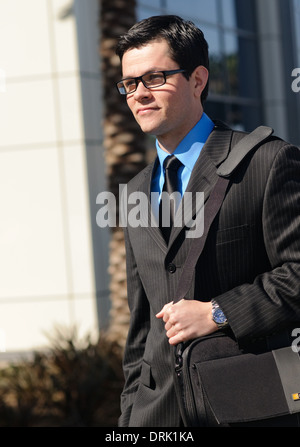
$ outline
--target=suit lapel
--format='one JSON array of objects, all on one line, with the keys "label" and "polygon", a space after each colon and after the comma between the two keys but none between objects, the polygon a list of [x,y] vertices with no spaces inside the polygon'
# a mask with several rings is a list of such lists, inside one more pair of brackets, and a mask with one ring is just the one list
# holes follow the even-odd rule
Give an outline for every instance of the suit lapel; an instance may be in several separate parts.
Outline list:
[{"label": "suit lapel", "polygon": [[145,179],[141,184],[139,190],[142,193],[148,198],[147,203],[147,212],[142,218],[142,225],[149,233],[155,242],[163,252],[167,253],[167,247],[166,242],[163,236],[156,220],[152,212],[151,197],[151,186],[152,178],[157,168],[158,162],[158,158],[156,158],[154,162],[150,166],[149,164],[149,169],[145,171]]},{"label": "suit lapel", "polygon": [[[142,225],[149,233],[152,238],[162,251],[166,254],[168,250],[185,225],[183,217],[183,207],[186,202],[186,206],[191,206],[192,210],[192,216],[195,216],[196,211],[196,202],[192,199],[192,205],[188,205],[192,196],[185,193],[204,192],[204,204],[207,200],[211,191],[217,180],[217,176],[216,172],[218,165],[222,163],[228,155],[231,143],[232,134],[232,130],[223,125],[216,125],[203,147],[192,172],[187,188],[176,214],[173,229],[172,229],[168,246],[167,245],[158,226],[153,225],[154,219],[152,213],[151,202],[148,198],[147,212],[142,219]],[[158,160],[157,158],[145,171],[144,181],[140,185],[139,191],[144,194],[147,198],[151,197],[151,185],[152,177],[157,167]]]},{"label": "suit lapel", "polygon": [[191,209],[191,216],[195,217],[197,211],[196,207],[195,192],[203,192],[205,204],[217,180],[218,176],[216,172],[219,165],[227,158],[231,144],[232,134],[232,130],[222,125],[216,125],[203,147],[192,172],[191,177],[184,195],[175,217],[174,226],[171,232],[169,243],[169,248],[185,225],[183,217],[183,207]]},{"label": "suit lapel", "polygon": [[231,144],[232,130],[224,127],[215,127],[203,147],[192,172],[190,180],[187,187],[186,192],[204,192],[204,201],[206,202],[209,196],[210,192],[218,177],[216,173],[217,167],[227,158]]}]

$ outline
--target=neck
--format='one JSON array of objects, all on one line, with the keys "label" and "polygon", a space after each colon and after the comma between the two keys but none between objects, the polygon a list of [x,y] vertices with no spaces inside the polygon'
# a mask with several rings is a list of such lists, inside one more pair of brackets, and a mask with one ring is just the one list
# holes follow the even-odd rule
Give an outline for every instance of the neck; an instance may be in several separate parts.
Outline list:
[{"label": "neck", "polygon": [[195,120],[191,121],[191,123],[185,132],[179,133],[174,132],[162,135],[157,135],[156,137],[159,145],[162,150],[168,153],[172,154],[175,150],[179,144],[198,122],[201,118],[202,117],[203,111],[202,112]]}]

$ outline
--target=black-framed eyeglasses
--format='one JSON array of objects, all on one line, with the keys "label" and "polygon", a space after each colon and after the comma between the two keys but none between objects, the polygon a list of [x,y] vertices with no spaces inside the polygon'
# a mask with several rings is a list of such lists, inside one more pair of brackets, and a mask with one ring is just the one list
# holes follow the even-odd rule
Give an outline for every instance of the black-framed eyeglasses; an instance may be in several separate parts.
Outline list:
[{"label": "black-framed eyeglasses", "polygon": [[138,77],[127,78],[123,79],[116,84],[118,90],[121,95],[127,95],[135,92],[138,86],[139,81],[141,81],[145,87],[149,89],[159,87],[166,83],[166,77],[173,74],[182,73],[187,70],[181,69],[175,69],[177,70],[160,71],[150,72]]}]

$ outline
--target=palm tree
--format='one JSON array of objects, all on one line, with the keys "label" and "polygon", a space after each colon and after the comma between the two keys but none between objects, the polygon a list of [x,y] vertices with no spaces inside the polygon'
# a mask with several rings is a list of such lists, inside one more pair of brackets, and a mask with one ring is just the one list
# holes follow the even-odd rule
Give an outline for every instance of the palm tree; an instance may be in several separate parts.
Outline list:
[{"label": "palm tree", "polygon": [[[101,68],[103,87],[104,119],[103,117],[104,146],[107,171],[108,187],[118,200],[119,190],[119,184],[125,184],[146,165],[146,150],[147,140],[136,123],[124,99],[119,94],[114,85],[120,78],[121,74],[119,59],[115,54],[115,47],[119,36],[127,31],[136,21],[136,0],[100,0],[100,44]],[[111,308],[110,315],[109,336],[123,348],[125,343],[129,321],[129,312],[127,302],[125,254],[123,231],[119,226],[112,228],[111,235],[109,259],[110,289]],[[118,221],[118,210],[117,208],[117,223]]]}]

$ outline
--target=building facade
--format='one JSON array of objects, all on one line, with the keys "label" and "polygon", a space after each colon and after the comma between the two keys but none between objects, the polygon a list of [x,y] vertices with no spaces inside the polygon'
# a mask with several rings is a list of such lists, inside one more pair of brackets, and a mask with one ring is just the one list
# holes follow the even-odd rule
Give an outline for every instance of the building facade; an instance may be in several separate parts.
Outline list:
[{"label": "building facade", "polygon": [[[98,15],[102,0],[0,0],[0,200],[1,208],[0,233],[0,360],[13,353],[29,351],[47,345],[47,335],[56,327],[78,326],[80,333],[97,333],[107,320],[109,307],[108,277],[107,273],[109,232],[96,226],[96,196],[106,189],[105,167],[102,144],[101,117],[102,113]],[[222,120],[236,128],[250,130],[259,124],[271,125],[278,135],[300,145],[300,78],[295,75],[300,64],[300,0],[137,0],[137,19],[158,14],[177,14],[193,21],[202,29],[209,44],[211,64],[210,91],[205,110],[213,118]]]},{"label": "building facade", "polygon": [[211,69],[210,92],[206,106],[206,112],[214,118],[220,119],[235,127],[249,131],[261,124],[269,125],[275,129],[278,135],[297,144],[300,142],[299,122],[300,116],[300,97],[292,88],[292,73],[295,68],[300,66],[300,33],[299,29],[300,17],[300,0],[209,0],[159,0],[149,1],[139,0],[138,5],[138,19],[157,14],[177,14],[196,23],[203,32],[209,45]]},{"label": "building facade", "polygon": [[3,81],[0,96],[0,196],[1,209],[0,230],[0,352],[0,359],[20,351],[29,351],[47,345],[55,327],[64,329],[77,326],[79,334],[96,333],[106,317],[109,305],[107,269],[108,265],[108,230],[96,231],[96,197],[98,192],[106,189],[105,168],[102,146],[101,114],[102,108],[99,69],[99,29],[98,22],[99,0],[25,0],[0,0],[0,65]]}]

